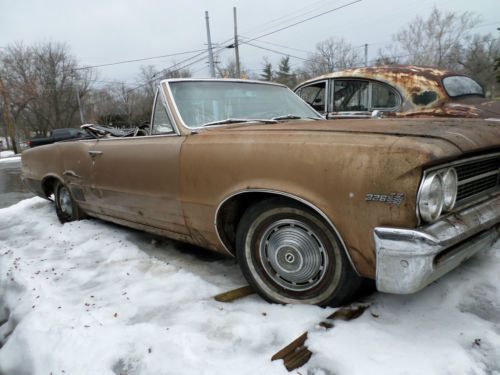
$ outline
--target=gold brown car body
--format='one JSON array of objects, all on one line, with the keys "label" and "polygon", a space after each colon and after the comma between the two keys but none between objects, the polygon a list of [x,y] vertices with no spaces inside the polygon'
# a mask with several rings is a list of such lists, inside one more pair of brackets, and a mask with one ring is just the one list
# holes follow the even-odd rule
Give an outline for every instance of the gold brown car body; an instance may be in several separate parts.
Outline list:
[{"label": "gold brown car body", "polygon": [[[238,233],[240,221],[253,206],[274,198],[274,204],[288,205],[292,216],[301,210],[318,219],[330,233],[357,276],[376,280],[378,290],[395,293],[412,293],[422,288],[498,238],[500,217],[500,122],[468,119],[372,119],[317,121],[298,119],[275,123],[240,123],[190,127],[185,124],[170,86],[187,80],[166,80],[161,83],[155,105],[163,105],[174,126],[170,134],[136,137],[108,137],[62,142],[25,151],[22,156],[23,179],[33,192],[46,199],[52,195],[56,186],[66,186],[75,204],[87,215],[194,244],[230,256],[238,254]],[[458,197],[456,206],[428,223],[421,218],[419,202],[425,177],[450,168],[458,172]],[[259,289],[268,286],[252,283],[268,300],[279,302],[328,303],[311,295],[301,299],[300,287],[293,289],[294,281],[283,298]],[[304,243],[325,242],[320,235],[308,239],[306,231],[317,226],[308,219],[303,231],[293,232],[293,222],[287,221],[289,231],[274,229],[284,235],[298,233]],[[296,256],[307,256],[293,242],[285,254],[292,267]],[[262,83],[224,80],[237,85],[281,86]],[[192,79],[193,85],[219,81]],[[274,278],[268,271],[268,281],[271,286]],[[333,304],[345,302],[345,298],[338,298]]]}]

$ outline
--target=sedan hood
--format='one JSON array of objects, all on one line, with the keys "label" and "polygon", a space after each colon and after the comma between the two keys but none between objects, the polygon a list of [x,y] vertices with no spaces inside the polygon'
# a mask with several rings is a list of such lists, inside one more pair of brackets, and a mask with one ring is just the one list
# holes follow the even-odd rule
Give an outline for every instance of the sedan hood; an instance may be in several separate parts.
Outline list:
[{"label": "sedan hood", "polygon": [[311,132],[315,133],[332,132],[358,134],[378,134],[399,137],[403,136],[442,140],[450,143],[464,153],[500,148],[500,121],[491,120],[455,119],[420,119],[370,119],[348,120],[312,121],[291,121],[284,123],[268,125],[234,125],[218,129],[225,131],[252,132]]}]

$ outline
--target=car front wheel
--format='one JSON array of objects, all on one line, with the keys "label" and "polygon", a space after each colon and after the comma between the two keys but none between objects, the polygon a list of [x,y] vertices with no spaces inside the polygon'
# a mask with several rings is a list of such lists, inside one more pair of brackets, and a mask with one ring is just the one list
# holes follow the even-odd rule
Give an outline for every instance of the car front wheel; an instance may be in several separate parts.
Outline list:
[{"label": "car front wheel", "polygon": [[54,190],[56,212],[59,219],[62,223],[83,219],[87,216],[85,214],[78,205],[73,198],[68,187],[62,183],[58,182],[55,187],[55,192]]},{"label": "car front wheel", "polygon": [[362,279],[355,273],[351,266],[338,237],[317,214],[302,206],[281,198],[275,198],[259,202],[246,211],[238,226],[236,247],[238,260],[243,273],[247,280],[265,300],[278,303],[297,303],[338,306],[349,302],[359,287]]}]

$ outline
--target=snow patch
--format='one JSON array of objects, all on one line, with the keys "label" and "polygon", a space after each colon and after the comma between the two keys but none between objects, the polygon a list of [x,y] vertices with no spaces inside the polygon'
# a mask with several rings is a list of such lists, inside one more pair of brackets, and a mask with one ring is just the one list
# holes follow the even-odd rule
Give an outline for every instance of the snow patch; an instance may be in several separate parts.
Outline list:
[{"label": "snow patch", "polygon": [[500,245],[473,258],[459,269],[415,295],[405,296],[375,294],[367,298],[370,308],[361,318],[350,322],[336,322],[334,328],[326,331],[317,324],[334,311],[313,306],[268,304],[255,295],[227,304],[213,301],[214,295],[246,284],[234,260],[220,258],[197,248],[97,220],[86,220],[62,225],[58,222],[51,203],[40,198],[32,198],[0,210],[0,373],[39,374],[58,373],[91,374],[288,374],[281,361],[270,362],[272,355],[308,329],[310,335],[306,343],[313,353],[310,361],[299,372],[303,374],[500,374]]}]

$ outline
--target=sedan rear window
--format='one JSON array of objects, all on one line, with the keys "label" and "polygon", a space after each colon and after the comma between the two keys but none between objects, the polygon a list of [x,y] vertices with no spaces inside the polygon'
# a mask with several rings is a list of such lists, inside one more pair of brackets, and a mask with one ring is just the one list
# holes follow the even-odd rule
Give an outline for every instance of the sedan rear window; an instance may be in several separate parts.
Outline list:
[{"label": "sedan rear window", "polygon": [[451,97],[455,97],[467,95],[477,95],[484,96],[484,92],[481,86],[477,82],[470,78],[465,76],[449,76],[442,80],[444,87],[447,93]]}]

